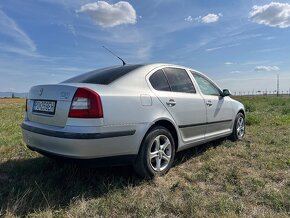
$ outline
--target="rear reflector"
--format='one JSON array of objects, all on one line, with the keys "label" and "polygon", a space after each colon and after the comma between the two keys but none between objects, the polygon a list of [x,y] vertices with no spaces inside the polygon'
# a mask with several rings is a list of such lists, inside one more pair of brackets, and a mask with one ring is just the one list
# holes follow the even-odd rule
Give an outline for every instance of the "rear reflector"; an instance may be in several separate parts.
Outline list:
[{"label": "rear reflector", "polygon": [[95,92],[87,88],[81,87],[83,88],[78,88],[74,95],[68,117],[75,118],[101,118],[103,117],[103,113],[101,101],[100,96]]}]

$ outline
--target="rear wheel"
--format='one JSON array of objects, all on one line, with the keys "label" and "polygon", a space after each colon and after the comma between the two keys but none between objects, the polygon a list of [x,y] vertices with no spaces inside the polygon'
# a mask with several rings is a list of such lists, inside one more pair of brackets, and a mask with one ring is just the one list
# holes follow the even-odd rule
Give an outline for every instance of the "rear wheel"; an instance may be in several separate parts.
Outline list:
[{"label": "rear wheel", "polygon": [[244,136],[245,132],[245,118],[243,114],[242,113],[238,113],[235,119],[234,128],[233,126],[233,131],[230,137],[233,141],[241,140]]},{"label": "rear wheel", "polygon": [[175,154],[175,146],[173,138],[170,132],[165,128],[161,126],[156,126],[149,131],[146,135],[142,142],[136,162],[134,166],[136,173],[142,177],[148,178],[152,178],[156,175],[163,175],[168,172],[172,165],[174,160]]}]

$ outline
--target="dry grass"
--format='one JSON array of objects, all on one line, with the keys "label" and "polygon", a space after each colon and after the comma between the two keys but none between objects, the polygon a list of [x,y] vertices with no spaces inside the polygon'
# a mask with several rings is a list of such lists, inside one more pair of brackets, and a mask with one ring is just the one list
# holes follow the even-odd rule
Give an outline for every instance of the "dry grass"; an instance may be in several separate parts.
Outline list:
[{"label": "dry grass", "polygon": [[109,167],[94,169],[56,162],[50,160],[26,149],[21,139],[20,125],[25,104],[23,100],[0,100],[0,115],[1,119],[0,142],[0,216],[13,217],[19,216],[36,217],[199,217],[290,217],[290,115],[287,111],[290,106],[290,98],[259,97],[253,98],[244,97],[239,99],[244,102],[248,111],[247,122],[247,134],[244,140],[235,143],[226,139],[194,148],[178,154],[175,165],[168,174],[150,181],[141,180],[136,177],[131,167]]}]

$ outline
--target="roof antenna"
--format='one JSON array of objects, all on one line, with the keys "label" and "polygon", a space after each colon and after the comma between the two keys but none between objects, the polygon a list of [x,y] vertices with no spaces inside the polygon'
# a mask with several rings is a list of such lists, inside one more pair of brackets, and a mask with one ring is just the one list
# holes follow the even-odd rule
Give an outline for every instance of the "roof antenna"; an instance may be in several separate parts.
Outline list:
[{"label": "roof antenna", "polygon": [[122,61],[123,66],[127,65],[126,64],[125,61],[114,53],[110,50],[104,46],[101,46],[113,55]]}]

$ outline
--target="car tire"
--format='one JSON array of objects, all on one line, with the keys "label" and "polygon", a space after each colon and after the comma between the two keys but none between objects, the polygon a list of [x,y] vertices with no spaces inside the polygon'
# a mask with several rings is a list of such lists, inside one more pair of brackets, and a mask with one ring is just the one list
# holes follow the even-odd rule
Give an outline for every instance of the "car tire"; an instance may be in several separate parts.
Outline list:
[{"label": "car tire", "polygon": [[244,137],[245,131],[245,117],[242,113],[238,113],[236,117],[234,122],[233,131],[230,137],[231,140],[234,141],[240,140]]},{"label": "car tire", "polygon": [[143,178],[147,178],[148,179],[152,178],[157,175],[163,175],[167,173],[171,167],[174,161],[175,153],[175,145],[174,140],[169,130],[161,126],[156,126],[151,128],[144,138],[142,142],[141,146],[139,150],[138,156],[134,165],[134,168],[137,174]]}]

